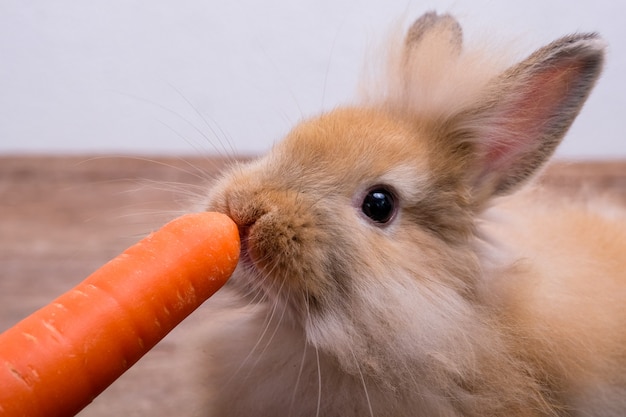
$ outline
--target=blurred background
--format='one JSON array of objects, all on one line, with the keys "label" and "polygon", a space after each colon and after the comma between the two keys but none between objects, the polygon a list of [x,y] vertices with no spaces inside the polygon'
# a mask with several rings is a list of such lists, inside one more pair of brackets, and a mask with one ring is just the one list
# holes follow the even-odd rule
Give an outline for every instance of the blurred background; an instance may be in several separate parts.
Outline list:
[{"label": "blurred background", "polygon": [[192,0],[173,1],[159,0],[62,0],[48,1],[1,0],[0,5],[0,154],[140,154],[144,155],[253,154],[264,152],[298,120],[349,101],[354,95],[366,52],[379,44],[394,23],[406,23],[427,10],[450,11],[462,22],[468,37],[509,38],[527,51],[573,31],[599,31],[610,44],[606,72],[557,155],[571,159],[626,158],[626,143],[623,137],[626,102],[626,27],[623,23],[626,3],[609,0],[582,1],[560,0],[493,1],[485,0],[298,0],[242,0],[227,2]]}]

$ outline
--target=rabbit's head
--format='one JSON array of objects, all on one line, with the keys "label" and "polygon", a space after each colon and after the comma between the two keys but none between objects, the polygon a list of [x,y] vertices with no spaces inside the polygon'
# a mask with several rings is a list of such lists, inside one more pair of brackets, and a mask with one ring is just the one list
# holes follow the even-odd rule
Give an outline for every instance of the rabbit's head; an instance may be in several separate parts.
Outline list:
[{"label": "rabbit's head", "polygon": [[401,373],[410,357],[423,356],[450,362],[468,348],[469,339],[482,337],[475,323],[475,282],[481,275],[480,260],[472,244],[476,217],[492,197],[513,192],[549,158],[578,113],[601,70],[604,44],[595,34],[580,34],[564,37],[540,49],[521,62],[496,73],[483,52],[463,50],[461,29],[451,16],[428,13],[415,22],[401,44],[401,53],[391,57],[390,78],[363,105],[343,107],[297,125],[266,157],[234,167],[213,187],[207,209],[227,213],[239,226],[242,239],[242,259],[232,283],[252,300],[270,303],[305,334],[307,341],[339,361],[346,370],[374,375]]}]

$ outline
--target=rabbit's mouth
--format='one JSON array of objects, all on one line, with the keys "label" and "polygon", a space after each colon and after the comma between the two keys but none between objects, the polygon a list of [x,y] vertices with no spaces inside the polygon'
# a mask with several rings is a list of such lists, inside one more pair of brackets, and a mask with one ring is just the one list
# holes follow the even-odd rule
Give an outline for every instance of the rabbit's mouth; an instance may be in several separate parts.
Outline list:
[{"label": "rabbit's mouth", "polygon": [[254,263],[250,255],[249,246],[248,248],[249,233],[248,228],[239,227],[240,245],[240,250],[239,263],[244,267],[248,269],[254,267]]},{"label": "rabbit's mouth", "polygon": [[285,227],[281,227],[274,223],[270,225],[265,224],[265,219],[262,217],[250,226],[240,226],[240,234],[241,246],[238,271],[234,276],[239,294],[251,303],[267,303],[271,305],[280,306],[277,311],[287,310],[284,314],[302,322],[313,315],[324,312],[324,299],[328,299],[329,285],[324,283],[329,282],[329,267],[320,262],[314,262],[301,256],[304,251],[301,234],[293,234],[286,236]]}]

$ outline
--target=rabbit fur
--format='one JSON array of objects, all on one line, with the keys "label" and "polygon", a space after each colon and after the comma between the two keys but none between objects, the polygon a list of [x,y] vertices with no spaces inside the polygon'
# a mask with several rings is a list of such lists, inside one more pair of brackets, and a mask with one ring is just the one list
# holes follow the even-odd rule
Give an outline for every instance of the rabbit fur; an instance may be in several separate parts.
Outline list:
[{"label": "rabbit fur", "polygon": [[[358,104],[342,107],[300,123],[264,157],[234,166],[211,187],[204,209],[227,213],[239,226],[242,242],[241,260],[231,281],[209,304],[212,314],[203,331],[203,358],[194,364],[202,376],[207,416],[626,416],[626,214],[552,195],[529,182],[553,153],[580,110],[602,69],[605,45],[596,33],[578,33],[556,40],[516,64],[505,66],[500,57],[464,47],[462,29],[453,17],[430,12],[417,19],[402,40],[389,46],[384,79],[367,84]],[[364,213],[364,202],[374,190],[383,190],[391,207],[390,219],[371,219]]]}]

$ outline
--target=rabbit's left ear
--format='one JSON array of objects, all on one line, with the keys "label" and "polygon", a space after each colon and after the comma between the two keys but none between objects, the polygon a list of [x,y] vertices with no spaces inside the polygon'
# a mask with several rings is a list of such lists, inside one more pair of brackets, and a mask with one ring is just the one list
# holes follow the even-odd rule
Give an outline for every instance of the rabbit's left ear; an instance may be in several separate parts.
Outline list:
[{"label": "rabbit's left ear", "polygon": [[508,193],[530,176],[550,157],[582,107],[601,71],[605,44],[596,34],[576,34],[558,40],[535,52],[524,61],[514,66],[489,83],[481,101],[476,103],[473,107],[454,116],[447,123],[446,141],[452,140],[455,155],[462,154],[465,175],[473,190],[475,200],[483,201],[492,196]]},{"label": "rabbit's left ear", "polygon": [[457,55],[461,52],[463,40],[463,32],[461,27],[456,19],[448,14],[439,15],[434,12],[429,12],[424,14],[413,23],[407,32],[404,47],[405,59],[414,54],[422,55],[416,50],[425,45],[429,45],[431,48],[448,53],[451,55]]}]

